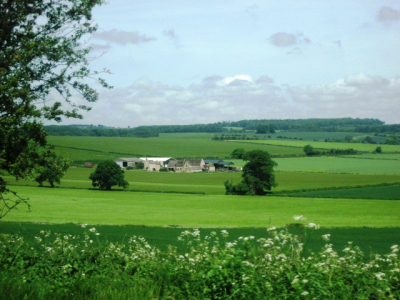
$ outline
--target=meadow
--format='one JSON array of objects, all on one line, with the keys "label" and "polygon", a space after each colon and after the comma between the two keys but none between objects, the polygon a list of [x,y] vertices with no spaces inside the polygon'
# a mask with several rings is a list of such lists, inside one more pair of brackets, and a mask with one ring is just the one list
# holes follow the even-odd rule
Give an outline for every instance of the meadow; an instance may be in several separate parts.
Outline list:
[{"label": "meadow", "polygon": [[[32,208],[30,212],[23,206],[11,212],[0,224],[0,242],[9,253],[20,253],[10,261],[0,254],[2,297],[24,298],[29,294],[36,299],[54,298],[67,299],[74,293],[76,299],[166,299],[170,296],[176,299],[221,299],[278,298],[284,294],[289,299],[299,299],[300,295],[327,298],[368,298],[397,297],[399,289],[395,279],[398,266],[397,248],[392,245],[400,244],[400,195],[399,152],[396,146],[315,142],[310,140],[224,141],[211,141],[212,134],[164,134],[157,138],[140,138],[49,137],[58,152],[71,159],[73,165],[56,188],[40,187],[33,180],[19,180],[6,176],[11,189],[28,198]],[[241,180],[241,172],[224,172],[192,174],[135,170],[125,170],[125,179],[130,183],[127,190],[115,189],[109,192],[92,189],[89,175],[95,169],[82,167],[85,161],[97,162],[118,157],[151,156],[218,158],[234,162],[236,166],[244,166],[244,161],[231,159],[230,154],[236,148],[269,150],[278,164],[275,173],[278,186],[266,197],[226,196],[223,184],[227,180],[236,183]],[[307,144],[320,149],[357,147],[364,152],[358,155],[330,157],[305,157],[303,147]],[[328,258],[337,260],[334,288],[328,288],[330,280],[321,275],[311,279],[309,270]],[[342,277],[348,273],[345,268],[356,270],[366,279],[357,283],[355,279]],[[286,271],[282,273],[263,263],[268,255],[274,258],[274,265]],[[258,272],[267,267],[283,281],[279,281]],[[260,242],[267,243],[270,239],[280,240],[266,252]],[[353,280],[354,291],[339,283]],[[377,146],[381,146],[384,152],[380,155],[371,153]],[[297,264],[303,257],[314,264],[309,265],[303,260],[304,269]],[[94,233],[82,228],[81,224],[90,224],[87,228],[96,228]],[[246,280],[251,280],[250,287],[261,286],[260,290],[248,289]],[[393,274],[380,283],[381,274]],[[375,270],[370,270],[363,263],[376,265]],[[20,278],[24,278],[30,285],[22,286]],[[375,254],[391,257],[376,260]],[[302,276],[302,284],[298,286],[296,276]],[[221,269],[212,267],[229,261]],[[180,255],[187,255],[187,261],[179,260]],[[353,262],[347,267],[339,261]],[[283,257],[281,263],[276,262],[275,257]],[[289,265],[296,266],[297,271],[290,270]],[[383,260],[390,261],[390,265],[383,265]],[[367,285],[370,291],[361,292]],[[285,231],[273,231],[275,227]],[[315,138],[315,133],[308,136]]]},{"label": "meadow", "polygon": [[[283,146],[297,148],[302,148],[306,145],[311,145],[313,148],[326,150],[333,149],[353,149],[357,151],[368,153],[374,152],[375,148],[379,146],[381,147],[384,153],[400,153],[400,145],[384,145],[376,144],[354,143],[325,142],[320,141],[302,140],[303,141],[293,140],[280,140],[282,139],[274,140],[244,140],[239,143],[246,144],[250,143],[253,144],[265,145],[276,146]],[[239,141],[235,141],[236,143]]]}]

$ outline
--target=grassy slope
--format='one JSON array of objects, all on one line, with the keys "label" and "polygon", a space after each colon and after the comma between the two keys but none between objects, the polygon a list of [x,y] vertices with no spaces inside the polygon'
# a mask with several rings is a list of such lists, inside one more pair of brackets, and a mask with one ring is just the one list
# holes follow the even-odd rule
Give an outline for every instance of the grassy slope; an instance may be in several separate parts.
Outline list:
[{"label": "grassy slope", "polygon": [[247,151],[257,149],[269,151],[273,155],[279,156],[286,155],[303,155],[302,149],[256,144],[243,144],[239,142],[228,143],[223,141],[211,141],[211,137],[202,139],[191,135],[187,138],[175,138],[169,137],[161,138],[129,138],[107,137],[49,137],[49,142],[57,146],[56,149],[74,161],[97,161],[111,158],[112,159],[120,157],[150,156],[161,157],[188,158],[217,158],[222,159],[229,158],[232,151],[236,148],[243,148]]},{"label": "grassy slope", "polygon": [[391,186],[384,186],[368,187],[358,188],[342,189],[334,190],[312,191],[305,192],[299,193],[295,193],[289,195],[295,197],[308,197],[331,198],[339,198],[362,199],[379,199],[396,200],[400,200],[400,185],[393,185]]},{"label": "grassy slope", "polygon": [[110,192],[87,190],[39,188],[29,187],[14,187],[23,196],[29,196],[34,211],[28,213],[22,208],[7,215],[7,221],[63,223],[116,224],[124,224],[158,226],[176,225],[188,227],[257,227],[280,226],[290,223],[294,215],[305,215],[311,221],[326,227],[355,226],[371,226],[375,227],[400,226],[400,219],[398,213],[400,209],[400,201],[353,200],[337,199],[332,200],[320,199],[273,197],[266,197],[206,195],[159,194],[116,191]]},{"label": "grassy slope", "polygon": [[385,145],[373,144],[351,143],[342,143],[320,142],[310,141],[276,140],[258,140],[254,141],[239,141],[244,144],[250,143],[255,144],[261,144],[279,146],[285,146],[289,147],[302,148],[306,145],[310,145],[316,149],[324,149],[328,150],[333,148],[336,149],[347,149],[351,148],[358,151],[367,152],[372,152],[379,146],[381,147],[383,152],[396,153],[400,152],[400,145]]},{"label": "grassy slope", "polygon": [[[192,174],[184,173],[133,171],[125,171],[125,179],[130,183],[129,190],[135,190],[161,192],[187,192],[211,194],[225,194],[225,189],[222,183],[228,180],[237,183],[241,181],[241,172],[233,172],[201,173]],[[276,180],[279,186],[273,191],[284,191],[296,190],[359,186],[371,185],[400,182],[400,177],[397,175],[346,174],[330,173],[300,172],[276,171]],[[61,187],[88,189],[92,187],[89,179],[89,175],[95,169],[77,168],[70,168],[61,182]],[[36,182],[21,180],[17,182],[12,177],[6,177],[11,184],[37,186]]]},{"label": "grassy slope", "polygon": [[400,160],[370,159],[353,158],[333,157],[305,157],[301,158],[278,158],[274,160],[278,163],[277,170],[288,171],[306,171],[317,172],[340,173],[367,174],[387,174],[400,175]]}]

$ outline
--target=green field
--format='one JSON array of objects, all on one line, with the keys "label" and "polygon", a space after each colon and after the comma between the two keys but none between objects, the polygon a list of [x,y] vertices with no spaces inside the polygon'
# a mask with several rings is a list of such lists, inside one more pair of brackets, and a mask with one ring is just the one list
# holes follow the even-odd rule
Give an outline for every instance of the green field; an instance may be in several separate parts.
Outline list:
[{"label": "green field", "polygon": [[174,137],[168,135],[157,138],[129,138],[107,137],[49,137],[49,142],[55,145],[58,152],[63,154],[71,160],[80,162],[91,161],[96,162],[107,159],[121,157],[144,157],[148,156],[159,157],[173,157],[177,159],[184,158],[213,158],[224,159],[229,158],[233,150],[237,148],[243,148],[247,151],[258,149],[264,150],[269,152],[274,156],[285,156],[302,155],[304,154],[302,149],[291,148],[271,145],[253,144],[248,144],[244,145],[239,142],[235,142],[215,141],[211,140],[212,135],[201,134],[198,136],[191,134],[184,137]]},{"label": "green field", "polygon": [[[246,144],[261,144],[273,146],[282,146],[298,148],[302,148],[307,145],[311,145],[314,149],[324,149],[328,150],[333,148],[334,149],[347,149],[351,148],[357,151],[366,152],[372,152],[379,146],[381,147],[383,152],[394,153],[400,153],[400,145],[384,145],[374,144],[352,143],[341,143],[313,141],[284,140],[244,140],[239,143]],[[235,141],[237,143],[239,142]]]},{"label": "green field", "polygon": [[396,200],[400,200],[400,185],[391,185],[387,186],[363,187],[359,188],[340,189],[330,190],[312,191],[297,193],[293,193],[289,196],[296,197],[307,197],[330,198],[338,198],[361,199],[375,199]]},{"label": "green field", "polygon": [[75,223],[162,226],[205,227],[218,227],[222,228],[237,227],[259,227],[282,226],[291,222],[294,215],[303,215],[313,222],[325,227],[356,226],[383,227],[400,226],[400,201],[370,200],[363,200],[362,204],[359,200],[337,199],[320,199],[273,197],[229,196],[221,195],[198,195],[147,193],[115,191],[108,192],[92,190],[38,188],[32,187],[15,187],[21,196],[29,197],[33,212],[27,212],[23,209],[13,212],[7,216],[7,221],[59,223]]},{"label": "green field", "polygon": [[369,159],[364,159],[357,157],[350,158],[336,157],[305,157],[301,158],[277,158],[274,160],[278,163],[277,170],[286,171],[298,171],[313,172],[336,173],[369,174],[388,174],[400,175],[400,160]]},{"label": "green field", "polygon": [[[225,196],[224,182],[228,180],[236,183],[241,180],[241,172],[224,172],[191,174],[135,170],[125,171],[125,178],[130,184],[127,191],[118,190],[110,192],[92,190],[89,174],[95,169],[76,167],[71,167],[62,180],[62,185],[54,189],[37,187],[37,183],[29,180],[15,181],[13,177],[5,176],[11,188],[30,198],[33,211],[28,213],[23,206],[7,215],[4,221],[29,227],[32,223],[60,224],[81,223],[135,226],[135,232],[152,238],[148,228],[155,228],[155,241],[165,238],[161,244],[172,243],[181,229],[176,227],[229,228],[250,234],[271,226],[283,226],[293,222],[293,215],[306,215],[309,221],[319,224],[325,228],[345,232],[349,227],[357,231],[357,240],[364,244],[379,243],[368,236],[362,236],[362,228],[381,228],[386,234],[380,233],[383,240],[378,244],[387,245],[393,242],[393,231],[398,232],[400,224],[399,209],[400,202],[389,199],[398,199],[399,187],[384,185],[400,183],[398,146],[382,146],[384,154],[370,154],[376,145],[332,143],[318,143],[301,141],[255,141],[243,142],[211,141],[212,134],[187,134],[163,134],[158,138],[50,137],[50,142],[56,145],[57,151],[62,152],[79,165],[83,162],[134,156],[169,156],[177,158],[199,157],[224,159],[234,162],[236,166],[244,166],[244,161],[230,159],[230,154],[236,147],[247,150],[260,149],[270,151],[278,165],[275,173],[278,187],[273,190],[273,196],[259,197]],[[305,157],[302,147],[309,142],[316,148],[358,148],[365,154],[343,157]],[[351,235],[339,233],[341,239],[349,239]],[[308,136],[317,137],[314,132]],[[269,145],[264,142],[276,144]]]},{"label": "green field", "polygon": [[[148,172],[140,170],[125,171],[125,178],[130,184],[127,190],[134,191],[165,192],[192,193],[198,193],[214,195],[221,195],[225,193],[225,189],[223,183],[228,180],[236,183],[241,180],[241,172],[194,173]],[[277,171],[275,175],[279,186],[272,191],[291,191],[327,188],[378,185],[389,183],[396,183],[400,182],[400,178],[398,175],[382,174],[352,174],[330,173]],[[87,189],[92,188],[91,182],[88,175],[95,169],[87,168],[70,168],[66,174],[62,181],[61,187],[66,188],[72,188]],[[7,181],[12,184],[30,186],[37,186],[36,182],[28,180],[21,180],[17,181],[11,177],[6,177]]]}]

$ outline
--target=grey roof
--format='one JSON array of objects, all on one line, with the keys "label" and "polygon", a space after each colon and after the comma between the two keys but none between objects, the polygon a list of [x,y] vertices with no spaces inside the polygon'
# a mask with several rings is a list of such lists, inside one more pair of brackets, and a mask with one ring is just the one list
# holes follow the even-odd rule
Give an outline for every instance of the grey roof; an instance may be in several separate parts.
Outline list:
[{"label": "grey roof", "polygon": [[142,162],[144,161],[138,158],[118,158],[113,161],[120,162]]},{"label": "grey roof", "polygon": [[186,162],[191,166],[200,166],[202,161],[204,160],[200,159],[185,159],[185,163]]}]

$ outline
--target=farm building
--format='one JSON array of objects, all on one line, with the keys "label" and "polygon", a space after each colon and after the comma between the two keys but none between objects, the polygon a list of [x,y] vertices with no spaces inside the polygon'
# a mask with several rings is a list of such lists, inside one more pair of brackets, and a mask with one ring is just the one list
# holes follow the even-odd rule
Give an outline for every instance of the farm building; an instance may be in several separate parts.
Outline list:
[{"label": "farm building", "polygon": [[143,160],[139,158],[118,158],[114,160],[121,168],[134,167],[138,163],[143,163]]},{"label": "farm building", "polygon": [[186,159],[182,160],[172,161],[168,164],[168,168],[170,171],[179,172],[184,172],[189,173],[198,172],[202,172],[204,168],[205,164],[204,160],[202,159]]},{"label": "farm building", "polygon": [[205,163],[208,165],[214,165],[215,169],[218,169],[229,168],[229,166],[233,166],[235,164],[232,162],[228,162],[221,160],[205,160]]},{"label": "farm building", "polygon": [[161,168],[166,167],[167,167],[170,162],[176,161],[177,160],[171,157],[142,157],[140,158],[144,163],[144,169],[148,171],[160,171]]}]

